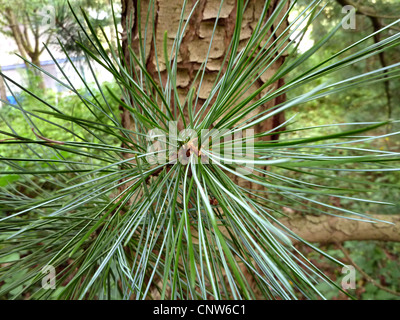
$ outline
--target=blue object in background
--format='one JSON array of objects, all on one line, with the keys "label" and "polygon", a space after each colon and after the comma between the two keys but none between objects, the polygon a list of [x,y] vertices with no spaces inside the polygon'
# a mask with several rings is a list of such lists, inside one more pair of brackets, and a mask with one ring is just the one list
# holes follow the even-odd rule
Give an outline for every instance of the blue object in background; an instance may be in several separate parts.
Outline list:
[{"label": "blue object in background", "polygon": [[15,100],[14,96],[10,95],[12,96],[7,96],[7,99],[10,104],[15,105],[17,104],[16,99]]}]

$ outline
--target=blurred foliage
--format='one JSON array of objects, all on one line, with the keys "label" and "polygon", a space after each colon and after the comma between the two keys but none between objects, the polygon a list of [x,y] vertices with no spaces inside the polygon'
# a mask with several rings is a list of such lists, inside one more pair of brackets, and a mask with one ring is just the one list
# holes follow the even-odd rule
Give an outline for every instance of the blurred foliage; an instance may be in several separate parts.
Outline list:
[{"label": "blurred foliage", "polygon": [[[10,132],[11,128],[27,137],[36,139],[27,120],[21,116],[21,112],[17,108],[23,104],[24,112],[34,112],[40,115],[43,121],[37,121],[40,131],[43,136],[50,137],[59,141],[75,141],[75,136],[65,134],[65,130],[57,130],[54,125],[50,124],[43,120],[51,120],[52,123],[56,123],[71,130],[79,135],[86,135],[83,129],[61,119],[57,119],[45,113],[41,114],[36,112],[39,110],[45,111],[49,110],[42,104],[41,104],[29,94],[23,92],[15,97],[18,103],[14,106],[8,105],[0,108],[0,131]],[[78,96],[69,92],[56,92],[49,90],[43,91],[34,86],[35,75],[31,74],[30,79],[31,86],[27,87],[30,92],[40,95],[43,100],[52,104],[61,110],[66,111],[75,117],[90,120],[95,120],[95,115],[88,113]],[[15,192],[22,193],[29,197],[35,197],[37,193],[27,188],[25,182],[26,176],[22,175],[0,175],[0,187],[12,187]],[[43,150],[39,147],[33,146],[31,150],[27,150],[18,145],[0,145],[0,156],[5,157],[13,158],[28,156],[34,151],[40,154]],[[17,282],[27,274],[28,270],[23,269],[19,272],[14,274],[0,285],[3,289]],[[0,257],[0,266],[3,266],[10,262],[18,260],[29,251],[23,250],[6,256]],[[53,191],[57,187],[54,185],[49,185],[47,179],[36,177],[34,182],[44,190]],[[90,84],[92,94],[100,101],[102,98],[102,93],[95,88],[95,83]],[[79,93],[93,103],[95,99],[89,93],[87,89],[80,89]],[[63,151],[59,154],[73,161],[78,161],[80,157]],[[20,164],[26,171],[38,166],[34,163],[25,162]],[[107,140],[109,144],[117,145],[118,141],[109,135],[104,135],[103,139]],[[119,87],[112,83],[102,83],[116,93],[119,93]],[[18,293],[22,288],[22,284],[10,291],[11,295]],[[115,113],[118,113],[118,104],[112,104],[111,107]],[[54,298],[63,287],[60,287],[52,293]],[[111,101],[108,91],[103,93],[107,100]],[[104,114],[99,112],[96,116],[104,119]],[[0,240],[8,236],[4,233],[0,235]],[[8,299],[8,296],[0,296],[0,300]],[[42,168],[48,167],[48,164],[42,163]],[[26,219],[32,218],[32,215],[27,215]],[[3,206],[0,202],[0,212]],[[53,155],[51,159],[57,159]],[[97,159],[93,159],[94,164]],[[29,294],[25,297],[29,298]]]},{"label": "blurred foliage", "polygon": [[[11,130],[18,132],[29,138],[36,139],[35,134],[32,132],[31,125],[25,118],[21,116],[20,105],[23,105],[24,112],[34,112],[40,115],[42,120],[38,119],[38,126],[42,136],[55,140],[62,141],[75,141],[76,137],[72,135],[67,135],[64,130],[59,130],[53,125],[46,121],[50,121],[64,127],[66,127],[77,134],[83,136],[86,132],[80,127],[61,119],[55,119],[51,115],[44,113],[40,113],[40,111],[49,111],[45,105],[41,104],[29,94],[24,92],[15,97],[18,102],[15,106],[6,105],[0,109],[0,131],[12,132]],[[88,113],[79,97],[69,92],[55,92],[51,90],[46,90],[44,94],[39,88],[32,86],[27,88],[34,94],[41,95],[42,99],[63,110],[75,117],[92,121],[96,120],[95,115]],[[0,155],[4,157],[16,157],[30,153],[19,145],[0,145]],[[0,185],[4,186],[19,179],[22,179],[21,183],[23,184],[23,177],[14,175],[0,176]],[[95,99],[90,95],[87,89],[79,90],[81,95],[87,98],[90,102],[94,103]],[[99,102],[102,98],[102,93],[95,89],[95,84],[91,84],[92,88],[90,89]],[[103,83],[118,94],[119,88],[113,83]],[[104,135],[103,139],[107,140],[111,144],[117,144],[117,141],[108,135]],[[21,165],[28,169],[35,167],[34,163],[25,162]],[[112,104],[111,106],[114,112],[118,114],[118,104]],[[79,160],[79,155],[69,155],[69,160]],[[111,101],[109,91],[103,92],[105,98]],[[105,121],[103,113],[99,112],[96,116]],[[41,148],[36,146],[34,151],[41,152]],[[48,164],[42,164],[43,168]],[[93,159],[94,163],[97,160]]]},{"label": "blurred foliage", "polygon": [[[338,93],[310,103],[307,107],[311,112],[310,116],[307,115],[307,125],[325,123],[347,122],[372,121],[384,121],[388,119],[389,109],[384,82],[376,85]],[[356,14],[356,30],[340,28],[333,38],[310,58],[302,64],[299,70],[305,70],[338,52],[338,42],[342,46],[347,46],[358,41],[369,34],[373,33],[374,29],[370,18],[361,14]],[[345,15],[337,1],[332,1],[324,9],[321,16],[313,22],[306,36],[315,41],[319,40],[338,24]],[[368,72],[376,68],[382,67],[379,56],[375,55],[359,63],[355,64],[350,68],[346,68],[329,76],[329,81],[345,79],[355,76],[361,72]],[[397,13],[400,19],[400,2],[396,0],[365,0],[356,2],[366,7],[373,9],[377,15],[386,16],[393,16]],[[398,93],[400,89],[400,83],[399,79],[389,80],[390,88],[389,92],[391,103],[391,119],[400,119],[400,97]],[[400,47],[393,47],[384,53],[384,58],[387,66],[400,62]],[[395,34],[400,27],[398,23],[395,28],[385,31],[386,37]],[[390,141],[395,144],[394,148],[398,147],[398,137],[394,136]],[[382,19],[382,25],[388,25],[394,19]],[[363,46],[374,44],[374,39],[369,39]],[[328,78],[319,78],[321,83]],[[396,124],[396,129],[400,130],[400,124]],[[303,1],[304,6],[308,1]],[[357,51],[353,49],[351,53]],[[326,107],[321,108],[321,104]]]},{"label": "blurred foliage", "polygon": [[[58,39],[71,56],[80,56],[84,54],[81,48],[76,42],[80,42],[87,47],[91,48],[91,43],[86,38],[81,36],[82,31],[80,26],[76,22],[75,18],[71,13],[69,6],[65,0],[59,0],[55,1],[51,1],[55,4],[56,14],[56,22],[57,38],[52,41],[53,44],[58,45]],[[82,10],[87,13],[99,39],[104,40],[103,31],[106,27],[110,27],[112,31],[108,33],[111,37],[111,41],[114,45],[115,39],[114,23],[110,12],[103,9],[112,2],[109,0],[74,0],[69,2],[80,20],[78,21],[83,21]]]}]

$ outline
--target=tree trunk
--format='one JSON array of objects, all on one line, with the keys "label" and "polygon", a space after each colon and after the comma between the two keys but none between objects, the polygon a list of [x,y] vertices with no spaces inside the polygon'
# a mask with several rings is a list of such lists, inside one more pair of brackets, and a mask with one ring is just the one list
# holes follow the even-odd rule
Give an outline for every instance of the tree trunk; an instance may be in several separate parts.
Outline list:
[{"label": "tree trunk", "polygon": [[[0,98],[5,101],[7,101],[6,88],[3,77],[0,74]],[[0,108],[3,104],[4,103],[0,103]],[[1,71],[1,66],[0,68],[0,73]]]},{"label": "tree trunk", "polygon": [[[202,0],[197,6],[186,30],[178,56],[176,85],[180,100],[184,101],[194,80],[198,83],[199,79],[195,80],[196,72],[201,68],[201,64],[205,61],[209,47],[214,24],[217,17],[221,0]],[[162,82],[168,77],[164,62],[163,39],[166,30],[168,34],[168,55],[169,55],[178,29],[183,1],[179,0],[159,0],[155,2],[154,31],[151,27],[147,29],[146,42],[146,62],[147,70],[157,82],[158,77],[156,56],[157,56]],[[236,16],[236,0],[226,0],[222,6],[207,65],[202,85],[199,90],[198,110],[210,94],[214,82],[221,68],[224,68],[223,61],[234,32]],[[129,46],[126,36],[127,32],[126,27],[131,15],[135,18],[131,28],[133,41],[130,45],[134,51],[138,52],[138,33],[139,27],[137,22],[138,0],[122,0],[122,23],[125,39],[122,44],[128,66],[129,64]],[[245,10],[240,39],[240,47],[246,44],[261,14],[265,1],[261,0],[250,0]],[[262,86],[279,68],[283,63],[286,56],[282,55],[260,78],[245,94],[242,99],[249,95]],[[281,113],[271,117],[266,121],[255,128],[255,133],[268,131],[273,129],[284,122],[284,114]],[[245,118],[249,118],[261,112],[285,101],[287,97],[283,94],[255,110]],[[145,29],[146,20],[149,4],[148,0],[140,0],[141,30]],[[250,188],[260,188],[260,185],[252,185],[249,181],[239,180],[235,175],[229,175],[235,182]],[[124,110],[122,117],[123,124],[130,129],[131,120],[128,110]],[[280,79],[262,91],[276,90],[284,84],[284,80]],[[269,15],[274,11],[279,1],[272,0],[269,9]],[[195,1],[191,1],[187,6],[185,16],[191,11]],[[273,41],[287,25],[282,24],[271,41]],[[269,140],[278,139],[278,134],[264,137]],[[178,130],[184,129],[182,123],[178,123]],[[156,40],[156,45],[152,42],[153,32]],[[142,30],[142,39],[145,34]],[[256,99],[261,98],[260,93]]]},{"label": "tree trunk", "polygon": [[[387,223],[379,222],[375,223],[367,222],[363,222],[356,220],[350,220],[333,216],[322,215],[318,216],[308,215],[296,215],[295,217],[279,219],[279,221],[300,237],[309,242],[314,242],[322,244],[333,243],[341,243],[347,241],[377,240],[384,241],[400,242],[400,215],[372,215],[372,218],[389,222]],[[293,243],[298,243],[294,239]]]},{"label": "tree trunk", "polygon": [[[35,77],[35,81],[36,85],[39,89],[43,90],[46,88],[44,80],[44,75],[36,69],[30,66],[30,69],[28,70],[32,69],[32,72]],[[40,58],[40,54],[34,54],[36,55],[32,55],[31,60],[33,64],[39,67],[41,67]]]},{"label": "tree trunk", "polygon": [[[179,98],[183,103],[194,81],[199,95],[197,111],[210,95],[213,85],[221,68],[226,68],[223,62],[234,32],[236,17],[236,0],[225,0],[221,10],[211,48],[202,85],[199,87],[199,79],[195,79],[197,71],[201,68],[208,52],[215,21],[217,17],[221,0],[201,0],[197,6],[185,32],[177,59],[177,75],[176,84]],[[157,82],[159,78],[157,71],[161,71],[161,82],[167,81],[167,72],[164,60],[163,44],[165,30],[168,35],[167,51],[169,56],[179,25],[183,0],[155,0],[154,29],[148,27],[146,37],[146,69]],[[138,7],[138,0],[122,0],[122,18],[121,22],[124,29],[122,46],[124,51],[126,64],[130,66],[129,46],[137,53],[139,52],[138,33],[139,27],[137,18],[140,13],[141,20],[141,30],[145,29],[146,19],[149,6],[149,0],[142,0]],[[240,39],[240,45],[245,45],[252,34],[253,29],[258,21],[265,2],[261,0],[250,0],[245,11],[243,21]],[[275,62],[247,92],[242,98],[242,100],[259,88],[277,71],[284,61],[283,55]],[[272,117],[255,128],[255,133],[272,130],[284,121],[284,113]],[[285,95],[280,95],[275,99],[257,109],[247,116],[248,118],[285,101]],[[128,110],[123,110],[122,123],[126,128],[134,130],[132,119]],[[255,188],[260,186],[252,185],[246,181],[240,180],[234,175],[229,175],[233,181],[246,187]],[[126,26],[132,15],[134,20],[131,24],[132,43],[128,43]],[[264,91],[275,90],[284,84],[283,78],[268,87]],[[279,0],[272,0],[269,9],[269,15],[273,12]],[[190,1],[186,9],[185,16],[192,10],[195,1]],[[279,135],[272,135],[266,139],[277,139]],[[183,130],[183,123],[178,123],[178,130]],[[243,268],[242,272],[247,273],[247,269]],[[249,274],[249,283],[253,281]],[[157,57],[159,70],[157,70]],[[154,35],[155,45],[152,40]],[[279,28],[285,28],[284,24]],[[188,114],[184,115],[188,120]],[[255,99],[260,99],[261,95]]]}]

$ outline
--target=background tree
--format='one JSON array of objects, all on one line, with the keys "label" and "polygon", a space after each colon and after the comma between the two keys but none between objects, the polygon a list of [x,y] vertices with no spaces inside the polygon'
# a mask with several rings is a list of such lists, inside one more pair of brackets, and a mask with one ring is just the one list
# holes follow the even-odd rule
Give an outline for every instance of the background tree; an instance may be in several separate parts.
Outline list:
[{"label": "background tree", "polygon": [[[13,38],[16,44],[19,53],[23,58],[40,67],[40,56],[46,48],[42,45],[42,41],[47,45],[54,33],[51,16],[48,20],[38,12],[44,6],[50,6],[50,2],[41,0],[29,2],[18,0],[13,2],[5,1],[0,2],[1,11],[0,9],[1,16],[0,25],[2,26],[1,31],[5,35]],[[31,68],[29,64],[25,62],[28,69],[33,71],[37,75],[41,75],[33,68]],[[42,78],[38,86],[43,89],[45,86]],[[41,13],[47,15],[48,11]]]},{"label": "background tree", "polygon": [[[100,29],[110,28],[110,32],[106,34],[110,37],[110,41],[115,45],[115,36],[116,32],[112,14],[106,9],[110,7],[111,1],[109,0],[74,0],[68,2],[66,0],[53,2],[55,5],[56,19],[55,23],[57,31],[57,39],[53,38],[52,43],[56,46],[58,45],[58,41],[60,41],[66,51],[72,56],[79,57],[84,54],[80,46],[76,45],[78,41],[83,42],[84,45],[88,47],[92,44],[82,36],[82,30],[80,25],[75,22],[77,17],[80,22],[84,20],[81,13],[81,7],[85,11],[90,19],[93,29],[96,30],[97,36],[104,42],[104,37]],[[71,12],[70,5],[75,9],[76,18]],[[116,23],[120,24],[119,18],[116,17]]]},{"label": "background tree", "polygon": [[[220,1],[216,0],[200,1],[195,11],[183,38],[177,60],[177,80],[176,84],[179,97],[183,102],[195,80],[196,72],[202,67],[207,55],[215,22],[216,30],[213,37],[203,82],[199,89],[199,108],[209,95],[215,80],[226,63],[223,59],[227,53],[228,47],[233,35],[236,8],[235,1],[225,1],[220,8]],[[162,61],[156,61],[156,56],[163,57],[163,39],[165,31],[175,36],[179,26],[180,16],[176,14],[180,9],[182,5],[181,1],[160,1],[155,2],[156,9],[154,15],[155,27],[155,36],[150,28],[144,28],[148,22],[144,18],[147,14],[150,1],[140,1],[142,39],[146,29],[147,37],[145,64],[148,71],[154,79],[158,79],[158,72],[160,72],[160,79],[166,81],[167,77],[167,71]],[[334,228],[340,218],[331,220],[329,229],[325,227],[325,217],[321,217],[321,221],[315,220],[315,224],[318,228],[310,228],[310,221],[306,219],[302,220],[295,216],[293,222],[285,221],[296,226],[296,231],[311,242],[340,242],[359,239],[384,239],[398,242],[398,229],[394,227],[385,235],[376,230],[376,225],[364,225],[360,228],[354,227],[358,232],[346,233]],[[122,24],[126,36],[130,17],[134,17],[130,31],[134,35],[130,44],[125,35],[123,46],[128,66],[131,58],[128,46],[135,48],[135,52],[139,54],[138,2],[134,0],[122,0]],[[242,46],[250,38],[252,31],[262,12],[263,1],[249,1],[245,11],[245,19],[242,25],[241,34],[241,40]],[[312,30],[316,41],[342,20],[344,16],[341,11],[341,7],[333,2],[327,7],[325,12],[335,12],[335,19],[330,18],[329,25],[323,25],[327,20],[318,20]],[[249,95],[263,85],[267,79],[276,74],[285,60],[287,53],[277,53],[278,57],[268,71],[261,76],[246,94]],[[285,122],[284,111],[261,123],[255,129],[257,134],[272,130]],[[248,118],[280,104],[286,99],[285,94],[278,94],[275,99],[253,111]],[[284,14],[283,10],[276,23],[272,26],[270,36],[273,32],[271,43],[280,36],[279,32],[287,27],[287,22],[280,24],[278,31],[273,31]],[[354,43],[361,35],[350,31],[340,34],[348,44]],[[254,100],[259,99],[266,91],[279,89],[284,83],[284,79],[280,78],[258,95]],[[123,122],[127,128],[133,128],[129,110],[125,109],[122,116]],[[278,1],[271,1],[267,17],[271,15],[277,7]],[[328,58],[336,43],[329,43],[324,49]],[[378,31],[387,24],[380,23],[378,29],[364,30],[364,35]],[[305,64],[304,69],[310,68],[312,64],[322,61],[324,57],[318,56],[309,65]],[[253,189],[260,186],[239,180],[245,186]],[[265,136],[264,139],[278,139],[280,134]],[[381,41],[382,32],[373,38],[374,43]],[[390,106],[390,99],[383,102],[384,106]],[[364,104],[375,103],[376,99],[369,101],[363,101]],[[338,2],[343,5],[357,5],[354,3]],[[380,62],[385,52],[381,52],[378,57]],[[361,71],[357,69],[350,74],[355,75]],[[387,68],[387,62],[380,67]],[[387,81],[380,85],[387,87]],[[391,16],[381,16],[393,19],[396,18]],[[390,63],[394,63],[397,59],[391,59]],[[381,110],[381,106],[376,106],[376,110]],[[155,37],[155,44],[152,43],[152,37]],[[399,47],[393,48],[399,53]],[[388,116],[384,116],[381,120],[386,120]],[[394,217],[392,221],[397,221],[398,217]],[[364,6],[364,11],[371,12]],[[372,121],[375,117],[371,117],[367,120]],[[187,14],[192,7],[188,6]],[[174,38],[170,35],[171,44]],[[171,51],[172,43],[167,50]],[[233,180],[238,179],[232,174]],[[375,55],[372,59],[378,59]]]},{"label": "background tree", "polygon": [[[95,1],[83,0],[73,0],[69,2],[65,0],[37,0],[29,1],[21,0],[11,1],[0,0],[0,32],[14,40],[18,50],[18,54],[25,60],[25,64],[28,70],[32,72],[40,80],[38,84],[39,88],[44,89],[45,85],[41,73],[29,63],[40,67],[40,57],[50,44],[57,44],[59,40],[73,57],[81,56],[83,53],[76,44],[79,39],[79,26],[75,22],[75,18],[70,10],[69,5],[73,6],[78,11],[82,6],[86,10],[94,13],[94,18],[91,18],[94,28],[100,33],[99,27],[111,25],[111,15],[99,19],[99,15],[105,4],[109,4],[109,0],[99,0]],[[82,19],[82,15],[78,18]]]}]

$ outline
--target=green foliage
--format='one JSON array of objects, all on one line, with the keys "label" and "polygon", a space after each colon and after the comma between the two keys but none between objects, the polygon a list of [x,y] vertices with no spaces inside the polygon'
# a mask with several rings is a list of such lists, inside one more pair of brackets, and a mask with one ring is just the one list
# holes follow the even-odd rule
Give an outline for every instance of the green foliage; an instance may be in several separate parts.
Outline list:
[{"label": "green foliage", "polygon": [[[49,137],[57,136],[59,140],[64,141],[77,139],[75,135],[64,130],[60,130],[58,126],[63,126],[79,136],[85,135],[86,131],[79,126],[74,125],[74,122],[69,122],[62,119],[56,119],[51,115],[44,113],[47,109],[43,104],[38,103],[37,99],[23,91],[20,95],[16,96],[19,102],[23,107],[24,111],[28,113],[36,113],[40,114],[37,124],[44,136]],[[31,94],[40,95],[43,100],[73,117],[94,121],[99,118],[106,122],[105,115],[99,112],[88,113],[80,98],[76,95],[69,92],[55,92],[47,89],[44,93],[36,87],[32,86],[32,88],[27,87]],[[34,138],[35,134],[32,131],[31,127],[24,117],[21,117],[21,111],[18,105],[7,105],[0,109],[0,117],[3,121],[0,124],[0,131],[8,131],[12,128],[22,136]],[[78,90],[80,96],[85,98],[91,103],[95,103],[102,98],[101,92],[93,86],[95,84],[89,84],[92,90],[82,89]],[[0,145],[0,154],[14,157],[21,153],[21,146],[17,145]],[[102,83],[118,93],[119,88],[113,83]],[[115,102],[110,105],[114,113],[118,113],[118,106]],[[108,143],[113,144],[117,141],[111,137],[104,135],[104,139],[109,139]],[[111,95],[106,91],[104,94],[105,98],[111,101]],[[103,103],[102,108],[107,107]]]}]

